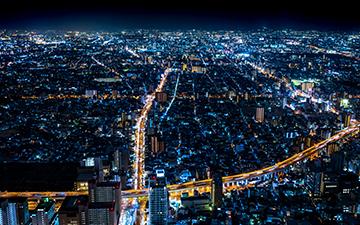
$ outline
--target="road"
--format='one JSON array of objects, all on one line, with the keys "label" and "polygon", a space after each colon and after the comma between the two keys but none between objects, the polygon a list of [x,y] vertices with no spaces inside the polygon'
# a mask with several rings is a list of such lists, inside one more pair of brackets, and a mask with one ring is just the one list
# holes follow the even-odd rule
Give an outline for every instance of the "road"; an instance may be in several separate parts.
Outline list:
[{"label": "road", "polygon": [[[356,121],[353,125],[346,128],[340,131],[334,135],[306,149],[301,152],[297,153],[286,159],[271,166],[250,172],[244,173],[223,177],[223,183],[238,182],[238,181],[247,180],[271,174],[290,166],[309,158],[314,154],[318,152],[323,148],[327,146],[329,143],[338,141],[347,137],[352,134],[360,133],[360,123]],[[0,197],[8,198],[11,197],[18,197],[39,198],[43,197],[60,198],[64,198],[65,196],[84,195],[88,192],[78,192],[74,191],[72,192],[0,192]],[[192,190],[195,188],[206,188],[210,187],[211,183],[211,179],[204,180],[188,182],[180,184],[167,185],[170,193],[170,197],[182,192]],[[144,188],[145,189],[138,189],[128,190],[122,191],[122,199],[130,199],[142,197],[146,197],[148,194],[148,189]]]},{"label": "road", "polygon": [[[145,142],[147,118],[155,99],[155,94],[162,91],[166,82],[169,73],[173,70],[169,68],[165,70],[155,91],[146,97],[145,103],[138,116],[135,128],[135,140],[134,147],[135,159],[133,164],[134,172],[133,176],[134,184],[134,189],[122,191],[123,205],[122,224],[133,224],[135,220],[140,220],[143,224],[146,216],[143,212],[140,216],[138,211],[144,211],[144,199],[148,194],[148,189],[145,189],[143,180],[144,176]],[[352,134],[357,134],[360,130],[360,123],[356,121],[352,121],[352,125],[340,131],[334,135],[282,161],[270,166],[257,170],[245,173],[223,177],[223,183],[232,185],[244,181],[248,181],[270,175],[290,166],[309,158],[318,152],[330,143],[343,139]],[[196,189],[202,191],[210,191],[211,185],[211,178],[205,180],[195,181],[178,184],[168,185],[170,198],[179,198],[182,192],[191,192]],[[21,196],[31,198],[49,197],[56,198],[61,198],[73,195],[86,194],[88,193],[71,192],[0,192],[0,197],[10,197]],[[295,95],[313,99],[311,101],[318,101],[302,91],[293,89],[287,80],[280,78],[251,62],[246,63],[264,75],[279,82],[284,82],[287,88]],[[251,185],[246,182],[238,188],[241,188]],[[338,114],[338,112],[333,106],[330,110],[334,113]],[[140,202],[136,199],[141,199]]]},{"label": "road", "polygon": [[308,47],[322,53],[333,54],[339,55],[345,57],[351,58],[356,60],[359,61],[360,61],[360,57],[358,57],[352,53],[350,52],[339,51],[335,50],[331,50],[320,47],[313,45],[308,45]]},{"label": "road", "polygon": [[[313,155],[318,152],[329,144],[329,143],[338,141],[349,136],[349,135],[358,133],[360,130],[360,124],[357,123],[340,131],[334,135],[329,138],[322,141],[306,149],[301,152],[297,153],[286,159],[271,166],[267,167],[257,170],[245,173],[239,174],[223,177],[223,183],[227,183],[244,181],[262,177],[266,175],[270,175],[276,172],[309,158]],[[167,185],[170,193],[170,197],[174,197],[178,196],[182,192],[191,191],[195,189],[201,189],[199,188],[209,189],[211,185],[211,179],[207,179],[205,180],[195,181],[179,184]],[[122,196],[125,200],[125,198],[135,198],[145,196],[148,194],[147,189],[142,190],[128,190],[122,192]]]},{"label": "road", "polygon": [[133,176],[134,184],[134,189],[137,190],[142,189],[144,184],[143,181],[144,171],[145,149],[145,141],[147,118],[152,106],[155,99],[156,92],[161,92],[166,82],[168,74],[173,69],[169,68],[164,71],[161,77],[160,81],[155,91],[151,94],[146,97],[145,103],[143,107],[140,112],[139,116],[136,121],[135,132],[135,140],[134,147],[135,159],[133,164],[134,172]]},{"label": "road", "polygon": [[30,199],[40,199],[43,197],[48,197],[56,199],[64,199],[66,195],[67,196],[73,196],[84,195],[88,195],[88,192],[86,191],[69,191],[65,192],[0,192],[0,198],[22,197],[26,197]]}]

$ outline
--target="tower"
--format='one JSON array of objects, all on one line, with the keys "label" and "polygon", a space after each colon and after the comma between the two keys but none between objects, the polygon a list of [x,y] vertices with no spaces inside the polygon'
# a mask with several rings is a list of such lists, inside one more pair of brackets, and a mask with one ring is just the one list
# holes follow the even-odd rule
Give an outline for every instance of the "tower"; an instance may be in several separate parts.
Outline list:
[{"label": "tower", "polygon": [[43,202],[39,203],[36,209],[35,215],[32,216],[32,224],[35,225],[49,225],[53,223],[55,218],[55,202],[45,199]]},{"label": "tower", "polygon": [[87,225],[115,225],[117,224],[117,220],[115,214],[115,203],[113,202],[98,202],[96,203],[90,203],[88,209],[88,216]]},{"label": "tower", "polygon": [[58,212],[60,225],[87,225],[86,218],[88,199],[88,196],[67,196],[64,200]]},{"label": "tower", "polygon": [[264,108],[260,107],[259,107],[257,108],[256,109],[256,121],[262,123],[264,120]]},{"label": "tower", "polygon": [[169,202],[168,204],[168,191],[166,185],[166,180],[164,170],[157,170],[156,173],[156,182],[154,186],[150,187],[149,194],[149,217],[150,225],[166,225],[167,223],[168,209]]},{"label": "tower", "polygon": [[[118,220],[120,216],[120,212],[121,194],[120,182],[97,182],[91,181],[93,182],[89,182],[89,202],[92,203],[114,203],[113,209],[109,211],[113,212],[116,217],[116,221]],[[94,213],[98,211],[94,210],[98,207],[99,207],[104,211],[111,209],[108,204],[92,204]]]},{"label": "tower", "polygon": [[220,208],[221,206],[223,190],[222,178],[220,173],[216,171],[216,172],[213,173],[211,185],[211,194],[212,204],[215,209]]}]

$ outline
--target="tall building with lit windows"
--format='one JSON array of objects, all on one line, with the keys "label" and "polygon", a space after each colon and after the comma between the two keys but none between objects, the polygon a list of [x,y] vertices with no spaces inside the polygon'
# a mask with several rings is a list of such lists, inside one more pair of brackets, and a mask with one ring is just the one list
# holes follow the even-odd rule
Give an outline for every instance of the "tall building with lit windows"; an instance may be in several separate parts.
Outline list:
[{"label": "tall building with lit windows", "polygon": [[351,122],[351,114],[348,114],[348,113],[344,115],[344,127],[349,127]]},{"label": "tall building with lit windows", "polygon": [[158,101],[160,103],[165,103],[167,101],[168,97],[167,93],[165,92],[156,92],[155,97],[157,102]]},{"label": "tall building with lit windows", "polygon": [[164,170],[157,170],[156,173],[156,181],[154,185],[150,187],[149,194],[149,224],[152,225],[163,225],[167,224],[168,214],[168,204],[169,206],[168,199],[168,191],[166,185],[166,180]]},{"label": "tall building with lit windows", "polygon": [[55,202],[51,201],[46,199],[46,200],[38,204],[36,208],[35,213],[36,214],[32,215],[32,224],[35,225],[49,225],[54,223],[55,217]]},{"label": "tall building with lit windows", "polygon": [[150,138],[151,152],[153,155],[157,155],[159,153],[163,152],[165,149],[165,142],[161,139],[160,135],[156,135],[158,134],[154,135],[153,135],[148,138]]},{"label": "tall building with lit windows", "polygon": [[87,225],[114,225],[118,224],[117,221],[115,213],[115,203],[113,202],[100,202],[96,203],[90,203],[88,207]]},{"label": "tall building with lit windows", "polygon": [[[11,221],[13,216],[10,211],[11,211],[9,206],[8,201],[7,199],[0,199],[0,225],[3,225],[12,224]],[[14,223],[16,224],[16,217]]]},{"label": "tall building with lit windows", "polygon": [[16,197],[14,198],[4,199],[0,199],[0,224],[9,225],[23,225],[28,224],[28,223],[30,219],[28,207],[28,203],[27,198],[20,197]]},{"label": "tall building with lit windows", "polygon": [[95,182],[89,182],[89,202],[92,203],[114,203],[114,214],[116,218],[116,220],[118,220],[120,216],[120,212],[121,194],[120,182],[97,182],[93,181]]},{"label": "tall building with lit windows", "polygon": [[264,108],[260,107],[259,107],[257,108],[256,109],[256,121],[262,123],[264,120]]}]

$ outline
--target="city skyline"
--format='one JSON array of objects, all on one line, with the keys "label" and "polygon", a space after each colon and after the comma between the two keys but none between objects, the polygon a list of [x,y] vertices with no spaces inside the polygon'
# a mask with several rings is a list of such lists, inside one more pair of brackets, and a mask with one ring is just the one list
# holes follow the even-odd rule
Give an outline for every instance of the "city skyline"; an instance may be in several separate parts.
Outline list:
[{"label": "city skyline", "polygon": [[255,29],[265,27],[280,29],[288,28],[304,30],[310,29],[323,30],[355,30],[359,30],[360,18],[351,2],[347,1],[337,4],[322,2],[305,1],[300,4],[282,1],[261,1],[255,2],[243,1],[236,3],[232,1],[192,1],[187,0],[178,2],[172,4],[160,1],[146,1],[126,2],[107,0],[89,5],[86,1],[72,1],[66,0],[60,1],[55,4],[45,1],[35,0],[27,1],[17,0],[3,3],[0,27],[11,29],[51,29],[72,30],[77,29],[118,31],[124,29],[163,29],[172,30],[176,29],[239,30]]},{"label": "city skyline", "polygon": [[242,1],[238,2],[209,0],[169,2],[139,0],[135,2],[66,0],[55,2],[35,0],[3,2],[0,12],[0,80],[2,87],[0,98],[0,225],[232,225],[307,224],[360,225],[360,18],[355,6],[345,0],[338,4],[327,2]]}]

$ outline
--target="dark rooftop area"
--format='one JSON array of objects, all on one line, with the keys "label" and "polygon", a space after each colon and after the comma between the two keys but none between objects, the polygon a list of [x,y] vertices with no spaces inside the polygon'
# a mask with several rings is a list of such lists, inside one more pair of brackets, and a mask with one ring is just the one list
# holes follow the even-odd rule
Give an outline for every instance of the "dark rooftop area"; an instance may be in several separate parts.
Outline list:
[{"label": "dark rooftop area", "polygon": [[76,169],[78,165],[77,163],[50,163],[52,164],[44,163],[0,163],[0,190],[3,191],[68,191],[73,189],[74,182],[77,176]]}]

